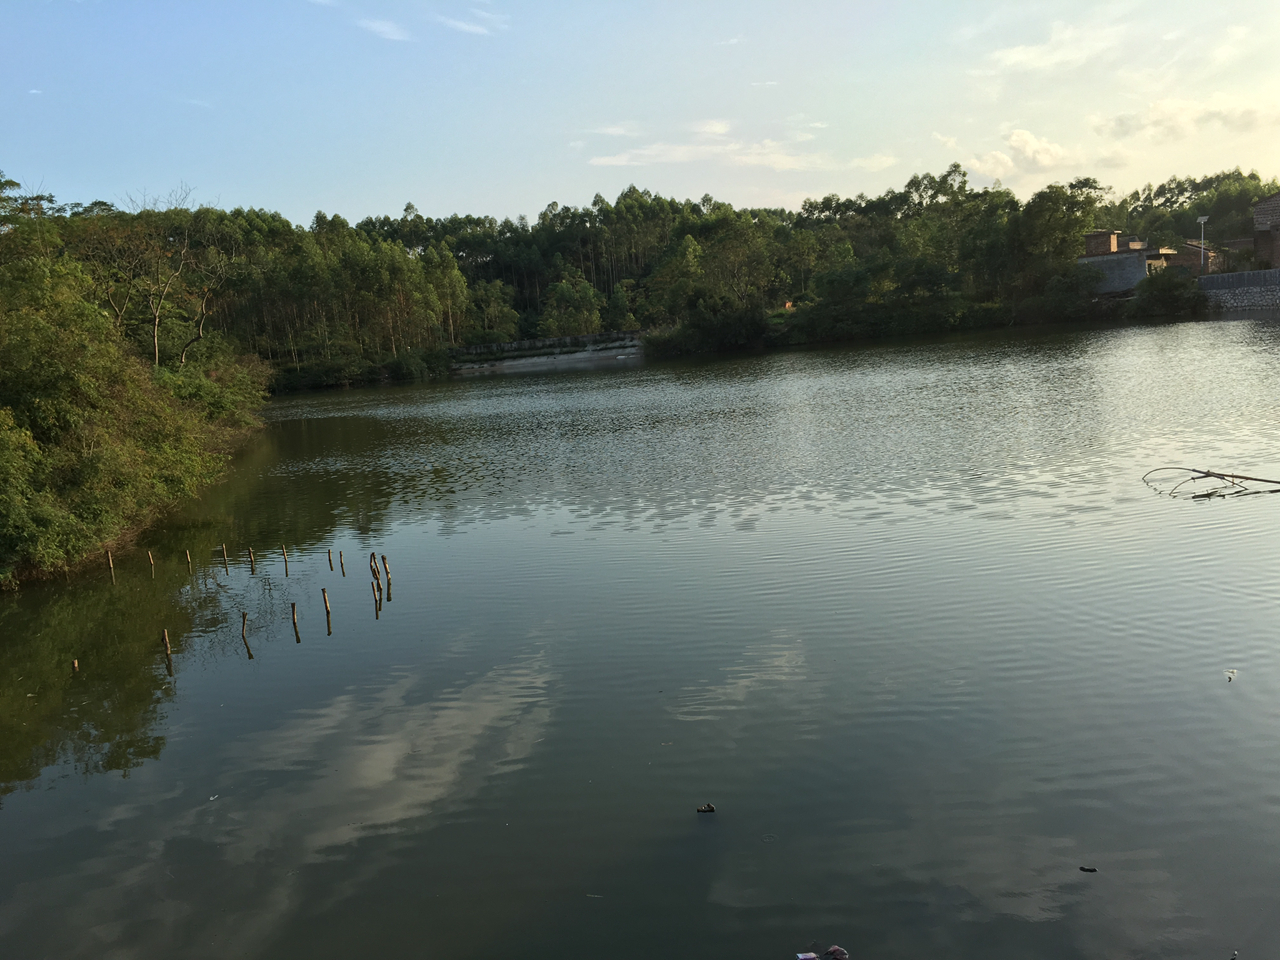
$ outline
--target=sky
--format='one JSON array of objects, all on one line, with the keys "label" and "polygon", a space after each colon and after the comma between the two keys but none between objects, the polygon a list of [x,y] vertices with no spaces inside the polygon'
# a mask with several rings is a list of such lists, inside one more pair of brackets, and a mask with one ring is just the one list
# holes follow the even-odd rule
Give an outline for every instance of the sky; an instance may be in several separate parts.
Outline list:
[{"label": "sky", "polygon": [[611,200],[631,184],[679,199],[710,195],[738,206],[797,207],[807,196],[876,194],[959,161],[979,187],[999,180],[1024,198],[1046,184],[1088,174],[1124,193],[1145,183],[1233,168],[1280,175],[1280,4],[1272,0],[1129,2],[1016,2],[691,0],[619,2],[470,0],[4,0],[5,53],[0,59],[0,169],[27,188],[68,201],[106,200],[122,205],[186,188],[196,204],[265,207],[305,224],[318,209],[347,218],[399,213],[410,201],[425,215],[534,216],[549,203],[588,205],[597,193]]}]

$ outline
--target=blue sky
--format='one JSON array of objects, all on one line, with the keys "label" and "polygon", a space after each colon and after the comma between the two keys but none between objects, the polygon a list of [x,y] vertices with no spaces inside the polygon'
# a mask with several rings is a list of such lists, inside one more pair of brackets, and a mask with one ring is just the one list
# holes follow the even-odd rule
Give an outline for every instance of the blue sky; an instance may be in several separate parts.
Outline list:
[{"label": "blue sky", "polygon": [[876,193],[958,159],[981,185],[998,178],[1024,196],[1048,182],[1090,173],[1119,189],[1233,166],[1280,174],[1280,4],[1255,0],[1145,3],[817,2],[529,2],[525,0],[5,0],[5,54],[0,60],[0,169],[26,186],[80,201],[162,195],[185,183],[197,203],[267,207],[306,222],[318,208],[350,218],[398,212],[411,201],[425,214],[534,215],[550,201],[585,205],[599,192],[611,200],[631,183],[680,198],[710,194],[738,205],[796,206],[808,195]]}]

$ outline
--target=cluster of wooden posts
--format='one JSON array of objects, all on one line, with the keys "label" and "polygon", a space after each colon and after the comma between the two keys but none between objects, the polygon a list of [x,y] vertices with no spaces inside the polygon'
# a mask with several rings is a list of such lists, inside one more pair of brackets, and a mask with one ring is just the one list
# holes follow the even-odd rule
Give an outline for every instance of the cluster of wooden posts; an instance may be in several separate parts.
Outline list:
[{"label": "cluster of wooden posts", "polygon": [[[375,619],[380,619],[383,601],[390,602],[392,585],[389,563],[385,554],[381,555],[381,570],[378,563],[379,555],[371,551],[369,560]],[[161,641],[165,656],[168,675],[173,677],[172,649],[167,628],[162,631]],[[332,636],[331,606],[326,588],[322,588],[321,593],[326,615],[327,635]],[[251,661],[254,657],[247,638],[247,612],[242,611],[241,637],[248,657]],[[297,603],[291,601],[291,617],[296,643],[302,643],[298,626]],[[117,582],[112,552],[107,550],[107,560],[113,585]],[[225,542],[221,546],[221,555],[224,572],[229,573],[229,558]],[[284,576],[289,578],[289,558],[286,546],[282,544],[281,549],[284,565]],[[256,575],[256,557],[252,548],[248,548],[250,575]],[[338,568],[345,579],[346,574],[343,550],[338,550]],[[151,568],[151,577],[155,578],[155,558],[149,549],[147,553]],[[335,570],[332,549],[327,549],[327,556],[330,572]],[[185,555],[189,573],[194,572],[190,551],[186,550]],[[79,672],[78,659],[73,661],[73,672]],[[385,592],[382,581],[384,572],[386,580]]]}]

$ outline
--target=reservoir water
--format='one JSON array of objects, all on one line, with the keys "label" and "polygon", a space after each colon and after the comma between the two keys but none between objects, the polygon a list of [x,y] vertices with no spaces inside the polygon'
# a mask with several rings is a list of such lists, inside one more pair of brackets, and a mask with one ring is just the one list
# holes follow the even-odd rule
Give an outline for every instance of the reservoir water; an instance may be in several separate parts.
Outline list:
[{"label": "reservoir water", "polygon": [[[1280,496],[1173,497],[1142,482],[1146,470],[1175,463],[1270,477],[1280,473],[1280,325],[1245,321],[1102,330],[997,333],[939,342],[308,395],[272,402],[267,430],[238,457],[232,477],[156,528],[110,572],[102,566],[0,598],[0,949],[5,958],[783,958],[838,942],[858,958],[1165,957],[1252,960],[1280,949]],[[392,580],[378,610],[369,554],[386,555]],[[171,678],[160,631],[172,639]]]}]

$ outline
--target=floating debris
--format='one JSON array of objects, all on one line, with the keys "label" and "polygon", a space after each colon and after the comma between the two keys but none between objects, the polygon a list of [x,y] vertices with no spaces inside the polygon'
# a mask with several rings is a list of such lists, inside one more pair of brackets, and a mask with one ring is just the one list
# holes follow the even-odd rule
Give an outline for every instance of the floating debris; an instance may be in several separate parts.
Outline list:
[{"label": "floating debris", "polygon": [[[1175,497],[1188,497],[1192,499],[1205,499],[1242,495],[1280,492],[1280,481],[1258,477],[1178,466],[1154,468],[1142,476],[1143,481],[1158,492]],[[1182,490],[1183,485],[1207,480],[1215,483],[1207,489],[1201,487]],[[1261,490],[1248,488],[1245,483],[1267,484],[1273,489]]]},{"label": "floating debris", "polygon": [[1096,867],[1079,866],[1079,870],[1082,872],[1087,873],[1097,873],[1098,871]]},{"label": "floating debris", "polygon": [[713,813],[717,810],[714,805],[710,803],[707,803],[697,808],[698,813]]},{"label": "floating debris", "polygon": [[1228,669],[1223,672],[1226,676],[1228,682],[1232,682],[1235,677],[1236,677],[1237,673],[1237,669]]}]

